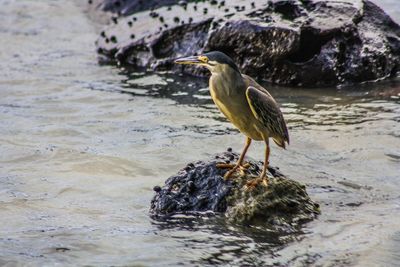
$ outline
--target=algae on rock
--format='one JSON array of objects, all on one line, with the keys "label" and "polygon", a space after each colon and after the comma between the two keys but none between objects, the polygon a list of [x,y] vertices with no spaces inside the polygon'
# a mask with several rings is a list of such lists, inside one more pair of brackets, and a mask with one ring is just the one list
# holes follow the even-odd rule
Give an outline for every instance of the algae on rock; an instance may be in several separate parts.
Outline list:
[{"label": "algae on rock", "polygon": [[252,190],[245,190],[245,184],[249,177],[245,176],[237,179],[241,179],[241,186],[232,188],[232,193],[227,200],[228,205],[225,214],[230,221],[241,224],[245,223],[256,224],[266,223],[269,224],[292,225],[313,219],[319,212],[319,205],[313,202],[308,195],[306,191],[306,187],[298,182],[281,176],[270,178],[267,187],[261,185]]}]

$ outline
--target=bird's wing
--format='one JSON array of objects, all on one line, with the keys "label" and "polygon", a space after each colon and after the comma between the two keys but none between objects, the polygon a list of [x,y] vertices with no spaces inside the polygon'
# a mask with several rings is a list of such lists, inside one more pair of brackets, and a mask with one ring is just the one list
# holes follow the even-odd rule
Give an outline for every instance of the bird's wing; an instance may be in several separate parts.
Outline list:
[{"label": "bird's wing", "polygon": [[281,111],[278,105],[275,101],[273,97],[263,88],[260,85],[256,84],[248,87],[246,91],[247,100],[252,111],[254,115],[268,130],[270,135],[279,146],[285,148],[285,142],[289,143],[289,136],[286,124]]}]

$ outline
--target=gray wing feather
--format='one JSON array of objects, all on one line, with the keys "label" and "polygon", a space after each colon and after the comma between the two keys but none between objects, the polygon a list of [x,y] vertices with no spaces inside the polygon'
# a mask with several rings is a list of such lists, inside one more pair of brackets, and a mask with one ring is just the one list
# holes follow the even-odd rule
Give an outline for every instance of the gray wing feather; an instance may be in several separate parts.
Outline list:
[{"label": "gray wing feather", "polygon": [[249,86],[246,91],[246,94],[248,102],[254,115],[269,131],[270,136],[275,138],[279,138],[289,143],[289,136],[286,124],[281,111],[278,105],[275,101],[273,97],[263,88],[265,90],[258,89],[252,86]]}]

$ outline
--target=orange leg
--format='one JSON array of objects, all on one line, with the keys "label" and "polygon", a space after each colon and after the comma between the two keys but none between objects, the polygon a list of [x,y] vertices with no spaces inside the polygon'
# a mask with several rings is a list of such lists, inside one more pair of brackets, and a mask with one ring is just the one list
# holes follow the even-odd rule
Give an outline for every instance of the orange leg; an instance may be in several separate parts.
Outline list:
[{"label": "orange leg", "polygon": [[225,173],[224,178],[224,179],[228,179],[238,168],[242,167],[246,167],[247,166],[242,166],[243,161],[249,147],[251,143],[252,139],[251,139],[248,137],[247,137],[245,146],[236,164],[233,166],[230,164],[217,164],[217,167],[220,168],[230,168],[232,169]]},{"label": "orange leg", "polygon": [[270,151],[268,138],[266,142],[265,140],[266,145],[265,156],[264,164],[262,172],[260,176],[261,179],[265,178],[267,179],[266,173],[268,169],[269,163],[269,161]]},{"label": "orange leg", "polygon": [[268,137],[265,142],[266,143],[265,158],[263,169],[259,177],[251,180],[246,183],[247,187],[249,188],[253,188],[257,186],[257,185],[261,183],[265,185],[266,187],[268,184],[268,178],[266,174],[267,170],[268,170],[269,162],[270,151]]}]

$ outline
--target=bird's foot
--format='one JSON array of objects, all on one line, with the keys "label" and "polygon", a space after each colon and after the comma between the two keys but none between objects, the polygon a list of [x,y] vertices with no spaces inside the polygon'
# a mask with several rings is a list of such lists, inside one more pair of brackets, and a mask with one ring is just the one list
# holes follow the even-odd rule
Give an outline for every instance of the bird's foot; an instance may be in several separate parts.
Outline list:
[{"label": "bird's foot", "polygon": [[266,176],[262,176],[249,180],[246,184],[246,189],[249,190],[253,190],[259,185],[261,185],[267,187],[269,182],[269,180],[267,176],[265,175]]},{"label": "bird's foot", "polygon": [[239,169],[240,176],[245,176],[245,172],[250,166],[249,162],[242,165],[238,164],[237,164],[217,163],[216,166],[217,168],[230,169],[230,170],[225,173],[224,178],[226,180],[230,178],[234,172],[238,170]]},{"label": "bird's foot", "polygon": [[237,164],[222,163],[217,163],[216,166],[217,168],[222,169],[233,169],[236,165]]},{"label": "bird's foot", "polygon": [[237,165],[235,166],[231,169],[225,173],[224,178],[224,180],[228,180],[232,175],[240,166],[241,165]]}]

